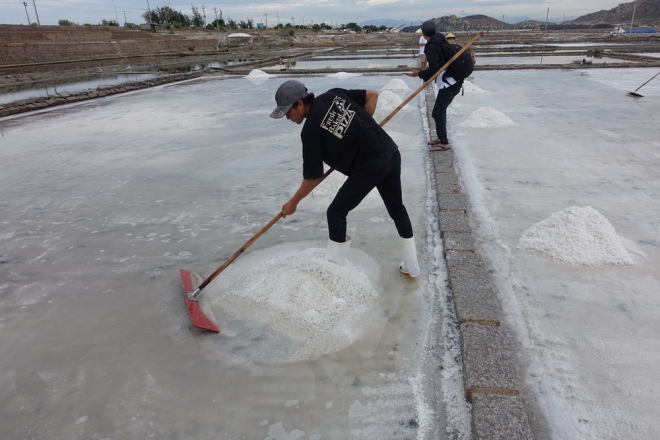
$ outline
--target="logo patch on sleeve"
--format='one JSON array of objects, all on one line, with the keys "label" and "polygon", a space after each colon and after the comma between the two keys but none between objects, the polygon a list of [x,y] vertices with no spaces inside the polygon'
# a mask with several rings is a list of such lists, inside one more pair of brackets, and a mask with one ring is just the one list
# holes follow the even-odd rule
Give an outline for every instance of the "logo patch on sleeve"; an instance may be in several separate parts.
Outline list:
[{"label": "logo patch on sleeve", "polygon": [[332,104],[324,118],[321,124],[321,128],[325,129],[340,139],[342,139],[349,127],[355,114],[355,111],[350,109],[351,104],[347,104],[346,100],[339,97],[335,97]]}]

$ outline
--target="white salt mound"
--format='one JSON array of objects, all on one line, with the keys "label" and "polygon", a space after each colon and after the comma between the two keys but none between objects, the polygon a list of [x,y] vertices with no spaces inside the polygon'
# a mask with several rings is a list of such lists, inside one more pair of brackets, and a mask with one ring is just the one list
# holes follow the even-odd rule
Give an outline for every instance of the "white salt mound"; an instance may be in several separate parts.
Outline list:
[{"label": "white salt mound", "polygon": [[253,37],[249,34],[245,33],[233,33],[227,36],[230,38],[235,37]]},{"label": "white salt mound", "polygon": [[398,78],[394,79],[393,79],[387,83],[383,90],[387,90],[395,92],[404,92],[410,90],[409,86],[402,80]]},{"label": "white salt mound", "polygon": [[519,244],[523,249],[539,252],[560,262],[576,266],[597,266],[606,264],[623,265],[633,265],[633,261],[613,227],[605,217],[596,210],[590,207],[581,207],[573,206],[553,214],[549,217],[522,233]]},{"label": "white salt mound", "polygon": [[463,89],[465,93],[465,94],[472,95],[482,93],[484,92],[484,90],[470,82],[466,80],[463,84]]},{"label": "white salt mound", "polygon": [[293,362],[317,359],[324,354],[341,350],[353,344],[369,327],[373,320],[369,318],[379,297],[376,287],[380,266],[367,254],[355,249],[350,249],[344,267],[325,260],[325,248],[309,247],[311,243],[289,243],[244,255],[204,290],[213,304],[215,315],[227,337],[243,338],[237,342],[242,355],[272,362]]},{"label": "white salt mound", "polygon": [[[388,90],[386,90],[379,93],[376,109],[374,113],[374,119],[379,122],[386,117],[402,103],[403,99],[397,94]],[[410,106],[406,104],[397,114],[403,113],[408,110]]]},{"label": "white salt mound", "polygon": [[[335,170],[320,184],[312,191],[311,195],[315,200],[324,201],[332,201],[341,187],[348,178]],[[375,188],[362,201],[359,206],[364,207],[378,205],[381,201],[380,195]]]},{"label": "white salt mound", "polygon": [[514,126],[516,125],[510,118],[503,113],[489,107],[482,107],[475,111],[463,122],[458,126],[469,128],[498,128]]},{"label": "white salt mound", "polygon": [[261,84],[265,82],[270,78],[274,76],[261,70],[257,69],[253,69],[245,78],[252,83],[256,85],[257,85]]},{"label": "white salt mound", "polygon": [[257,69],[253,69],[246,77],[247,78],[269,78],[273,76],[273,75],[267,73],[261,70]]}]

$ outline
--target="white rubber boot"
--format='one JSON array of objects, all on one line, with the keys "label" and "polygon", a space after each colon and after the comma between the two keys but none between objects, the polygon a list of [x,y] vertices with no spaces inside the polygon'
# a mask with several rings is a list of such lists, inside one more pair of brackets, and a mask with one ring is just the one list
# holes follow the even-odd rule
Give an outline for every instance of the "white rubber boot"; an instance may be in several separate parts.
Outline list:
[{"label": "white rubber boot", "polygon": [[413,278],[419,276],[421,272],[420,268],[418,264],[416,248],[414,240],[414,237],[406,239],[402,238],[400,240],[404,261],[400,265],[400,271],[408,275]]},{"label": "white rubber boot", "polygon": [[343,265],[351,243],[351,238],[347,235],[345,243],[340,243],[329,240],[328,241],[327,249],[325,258],[339,265]]}]

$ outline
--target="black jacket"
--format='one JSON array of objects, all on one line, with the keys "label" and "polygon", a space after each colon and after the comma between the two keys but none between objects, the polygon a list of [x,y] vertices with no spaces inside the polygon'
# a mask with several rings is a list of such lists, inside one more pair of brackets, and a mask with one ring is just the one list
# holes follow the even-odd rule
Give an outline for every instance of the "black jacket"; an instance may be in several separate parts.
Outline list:
[{"label": "black jacket", "polygon": [[446,58],[441,46],[447,42],[443,34],[439,33],[435,33],[430,39],[425,46],[424,52],[426,54],[428,65],[427,69],[419,72],[419,77],[425,82],[429,80],[449,59]]}]

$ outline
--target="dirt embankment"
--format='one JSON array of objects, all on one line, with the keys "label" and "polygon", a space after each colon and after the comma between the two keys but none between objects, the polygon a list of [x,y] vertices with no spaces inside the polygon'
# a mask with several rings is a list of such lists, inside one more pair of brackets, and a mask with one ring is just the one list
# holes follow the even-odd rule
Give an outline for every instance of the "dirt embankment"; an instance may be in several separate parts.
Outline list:
[{"label": "dirt embankment", "polygon": [[283,31],[270,30],[266,31],[249,30],[250,37],[230,37],[230,32],[200,31],[181,31],[173,32],[165,31],[153,33],[116,27],[88,26],[32,26],[0,25],[0,67],[48,63],[131,58],[136,57],[158,57],[179,54],[203,54],[224,53],[238,49],[252,53],[265,52],[269,50],[291,47],[317,47],[359,44],[381,44],[391,42],[395,44],[410,44],[414,38],[409,34],[383,34],[361,35],[336,32],[323,32],[315,33],[310,30],[297,31],[293,36]]}]

